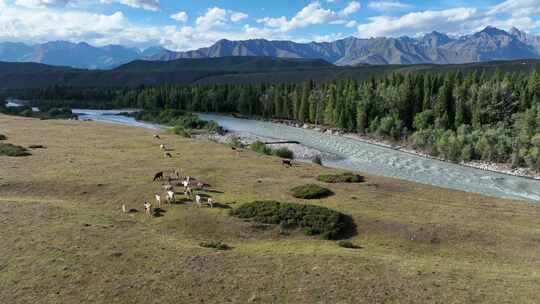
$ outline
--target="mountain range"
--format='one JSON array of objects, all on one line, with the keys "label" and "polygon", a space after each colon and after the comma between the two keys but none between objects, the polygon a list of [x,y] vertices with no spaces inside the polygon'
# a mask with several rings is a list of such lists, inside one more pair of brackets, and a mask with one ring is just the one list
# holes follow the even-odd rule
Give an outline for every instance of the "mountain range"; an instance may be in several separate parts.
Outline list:
[{"label": "mountain range", "polygon": [[141,58],[150,57],[164,52],[166,49],[159,47],[153,47],[142,51],[136,48],[131,48],[118,45],[110,45],[99,47],[95,47],[83,42],[79,43],[73,43],[65,41],[54,41],[41,44],[29,45],[22,43],[4,42],[0,44],[0,61],[9,62],[28,62],[41,63],[56,66],[68,66],[77,68],[92,69],[110,69]]},{"label": "mountain range", "polygon": [[0,61],[15,62],[32,62],[88,69],[110,69],[138,59],[165,61],[186,58],[196,59],[235,56],[264,56],[286,58],[321,59],[338,66],[370,64],[375,65],[400,64],[457,64],[503,60],[540,59],[540,37],[526,33],[515,28],[507,31],[487,26],[483,31],[459,37],[453,37],[435,31],[420,37],[378,38],[363,39],[351,37],[331,42],[322,42],[300,43],[289,41],[273,41],[262,39],[256,39],[240,41],[221,40],[209,47],[185,52],[175,52],[159,47],[153,47],[142,51],[138,49],[115,45],[100,47],[94,47],[86,43],[73,43],[62,41],[44,43],[31,46],[22,43],[0,42]]}]

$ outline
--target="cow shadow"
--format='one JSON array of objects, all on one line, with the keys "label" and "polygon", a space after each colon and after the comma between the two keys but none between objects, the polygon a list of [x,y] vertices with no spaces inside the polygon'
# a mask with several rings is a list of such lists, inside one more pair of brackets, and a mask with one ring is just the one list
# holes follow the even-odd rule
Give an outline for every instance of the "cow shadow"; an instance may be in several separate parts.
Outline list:
[{"label": "cow shadow", "polygon": [[199,191],[209,193],[220,194],[224,194],[224,192],[219,190],[211,189],[202,189]]},{"label": "cow shadow", "polygon": [[152,213],[154,217],[161,217],[165,215],[163,214],[167,212],[167,211],[163,209],[159,208],[154,208]]},{"label": "cow shadow", "polygon": [[214,204],[213,202],[213,208],[226,209],[232,209],[232,207],[226,204],[219,203],[215,202]]}]

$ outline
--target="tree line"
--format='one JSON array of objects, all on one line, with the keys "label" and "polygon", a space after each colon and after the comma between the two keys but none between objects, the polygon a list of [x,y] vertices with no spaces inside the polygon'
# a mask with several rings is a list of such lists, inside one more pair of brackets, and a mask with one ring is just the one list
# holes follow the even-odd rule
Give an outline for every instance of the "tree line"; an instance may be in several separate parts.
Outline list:
[{"label": "tree line", "polygon": [[454,161],[479,160],[510,163],[514,166],[527,166],[535,170],[540,170],[540,75],[534,70],[528,73],[505,73],[499,70],[490,75],[474,72],[465,75],[459,72],[442,74],[420,73],[394,74],[361,82],[346,79],[327,83],[317,83],[310,81],[300,84],[264,85],[210,85],[145,87],[117,89],[87,89],[56,87],[32,91],[31,96],[52,106],[62,101],[63,105],[93,107],[133,107],[156,111],[167,109],[175,109],[191,111],[228,113],[235,112],[246,116],[294,120],[299,122],[316,124],[400,142],[442,158]]}]

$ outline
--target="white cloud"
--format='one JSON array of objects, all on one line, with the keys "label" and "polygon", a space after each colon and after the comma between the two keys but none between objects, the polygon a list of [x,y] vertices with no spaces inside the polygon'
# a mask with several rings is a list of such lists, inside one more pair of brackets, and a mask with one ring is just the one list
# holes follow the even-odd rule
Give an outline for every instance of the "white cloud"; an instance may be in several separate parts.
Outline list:
[{"label": "white cloud", "polygon": [[47,7],[58,7],[65,6],[69,3],[73,1],[69,0],[16,0],[15,3],[16,5],[30,8]]},{"label": "white cloud", "polygon": [[0,0],[0,9],[2,9],[6,6],[4,2],[4,0]]},{"label": "white cloud", "polygon": [[257,20],[257,22],[283,33],[289,32],[293,30],[303,28],[314,25],[330,23],[339,24],[343,18],[359,10],[361,5],[355,1],[351,2],[342,10],[338,12],[323,8],[320,2],[314,1],[309,4],[301,10],[293,17],[290,20],[284,16],[275,18],[267,17]]},{"label": "white cloud", "polygon": [[159,11],[160,9],[160,5],[159,0],[100,0],[101,3],[107,4],[118,3],[131,7],[135,8],[139,8],[150,11]]},{"label": "white cloud", "polygon": [[230,20],[233,22],[238,22],[247,18],[248,18],[248,15],[244,13],[240,12],[232,12],[230,16]]},{"label": "white cloud", "polygon": [[[98,14],[76,11],[63,11],[44,9],[16,8],[8,7],[0,10],[0,40],[7,41],[44,42],[54,40],[85,41],[96,44],[113,43],[129,43],[131,44],[148,39],[148,35],[152,35],[152,29],[136,27],[130,24],[122,13],[118,12],[108,15],[102,14]],[[80,21],[84,19],[84,23]]]},{"label": "white cloud", "polygon": [[508,0],[494,6],[488,11],[488,15],[505,14],[509,14],[515,17],[522,17],[529,16],[540,13],[540,0]]},{"label": "white cloud", "polygon": [[368,4],[368,6],[370,9],[387,12],[386,11],[398,10],[408,8],[410,7],[410,5],[399,1],[387,1],[381,0],[383,1],[373,1]]},{"label": "white cloud", "polygon": [[352,28],[356,26],[357,26],[358,22],[357,24],[357,21],[353,20],[348,22],[344,25],[348,28]]},{"label": "white cloud", "polygon": [[353,14],[357,12],[361,9],[361,7],[360,3],[356,1],[351,1],[353,2],[349,2],[347,6],[342,10],[340,11],[339,15],[343,16],[347,16]]},{"label": "white cloud", "polygon": [[188,19],[188,14],[186,12],[182,11],[179,12],[170,16],[171,19],[178,21],[182,23],[186,23]]},{"label": "white cloud", "polygon": [[223,9],[218,7],[214,7],[208,9],[205,14],[201,16],[196,19],[196,28],[202,31],[207,31],[217,27],[223,27],[227,25],[230,21],[234,22],[238,22],[248,17],[249,16],[243,13],[230,10]]},{"label": "white cloud", "polygon": [[385,36],[413,35],[434,30],[446,32],[461,32],[470,30],[468,21],[471,21],[478,17],[476,8],[456,8],[445,10],[435,11],[429,10],[425,11],[408,13],[400,17],[378,16],[369,18],[369,22],[358,25],[358,35],[362,37],[378,37]]}]

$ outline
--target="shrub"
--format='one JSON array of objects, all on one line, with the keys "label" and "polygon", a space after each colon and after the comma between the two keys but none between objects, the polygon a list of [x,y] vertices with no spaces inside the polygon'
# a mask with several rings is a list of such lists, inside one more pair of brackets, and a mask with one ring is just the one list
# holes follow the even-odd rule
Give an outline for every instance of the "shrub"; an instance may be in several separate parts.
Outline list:
[{"label": "shrub", "polygon": [[218,250],[226,250],[230,249],[230,246],[220,241],[209,241],[207,242],[201,242],[199,245],[199,246],[207,248],[212,248]]},{"label": "shrub", "polygon": [[256,141],[250,145],[250,149],[258,153],[268,155],[272,155],[272,150],[268,147],[262,142],[258,141]]},{"label": "shrub", "polygon": [[7,143],[0,143],[0,155],[11,156],[11,157],[26,156],[31,155],[27,149],[23,147]]},{"label": "shrub", "polygon": [[307,185],[303,185],[292,188],[291,191],[292,195],[296,198],[307,199],[316,199],[328,197],[328,196],[333,195],[332,191],[328,189],[315,184],[305,184]]},{"label": "shrub", "polygon": [[229,146],[236,148],[242,148],[243,146],[243,145],[239,137],[235,136],[232,136],[229,141]]},{"label": "shrub", "polygon": [[292,151],[285,147],[283,147],[273,151],[273,154],[281,158],[288,159],[294,159],[294,154]]},{"label": "shrub", "polygon": [[342,173],[344,174],[326,175],[321,175],[317,177],[317,180],[328,183],[361,183],[365,181],[364,177],[360,175],[349,173]]},{"label": "shrub", "polygon": [[222,128],[219,124],[214,121],[210,121],[206,124],[205,129],[209,132],[207,133],[215,134],[219,134],[223,133],[223,129]]},{"label": "shrub", "polygon": [[174,134],[187,138],[189,138],[191,137],[191,133],[182,126],[181,125],[177,125],[171,129]]},{"label": "shrub", "polygon": [[312,162],[315,164],[322,166],[323,164],[322,159],[320,155],[316,155],[312,158]]},{"label": "shrub", "polygon": [[361,247],[357,245],[356,245],[350,241],[346,240],[341,240],[337,242],[338,246],[345,248],[352,249],[361,249]]},{"label": "shrub", "polygon": [[275,201],[254,201],[256,202],[247,203],[231,211],[231,215],[241,218],[253,220],[260,223],[280,225],[282,229],[300,228],[308,235],[320,235],[326,239],[336,239],[349,229],[352,223],[347,216],[343,214],[325,207],[309,205],[289,203],[283,203]]},{"label": "shrub", "polygon": [[0,140],[6,140],[7,138],[5,135],[1,134],[0,135]]}]

